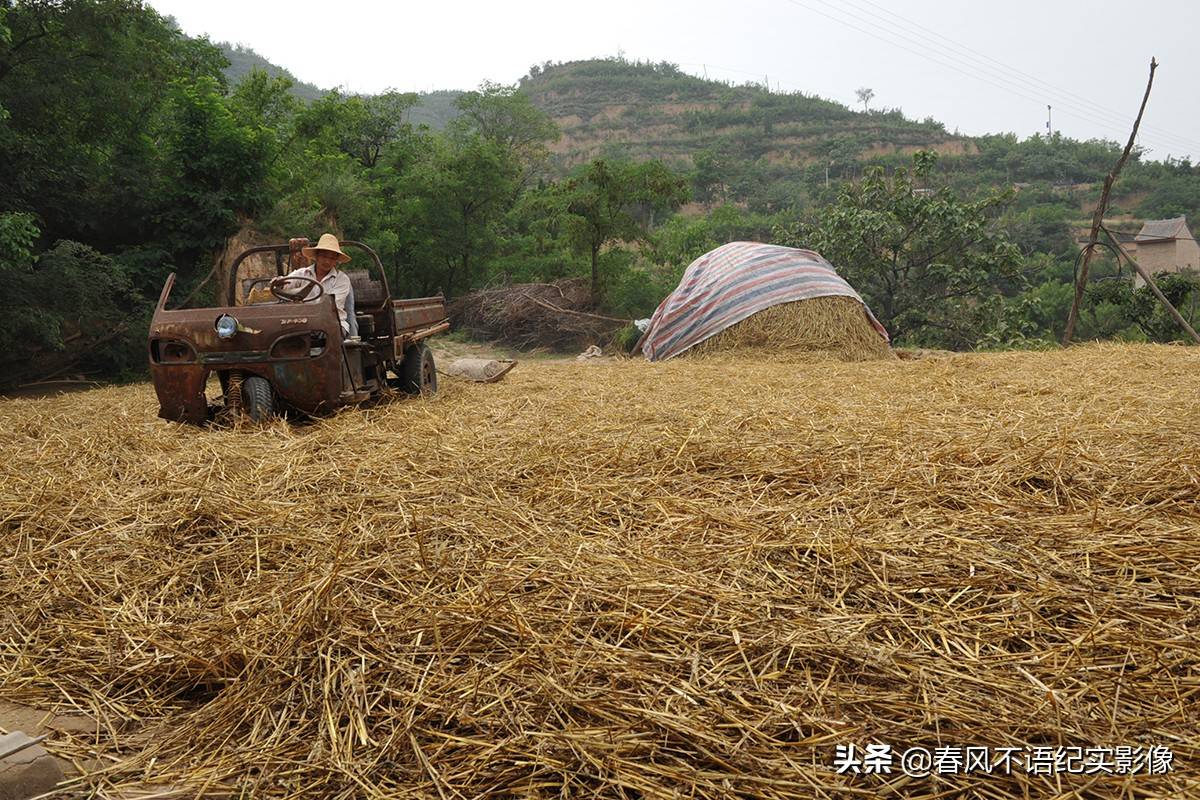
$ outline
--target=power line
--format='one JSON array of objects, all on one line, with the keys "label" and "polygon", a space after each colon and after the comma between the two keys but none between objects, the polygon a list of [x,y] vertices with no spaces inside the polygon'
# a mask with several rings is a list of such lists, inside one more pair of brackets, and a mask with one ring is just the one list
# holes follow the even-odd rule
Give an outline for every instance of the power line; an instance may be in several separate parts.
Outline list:
[{"label": "power line", "polygon": [[[925,37],[906,30],[905,33],[926,41],[920,43],[939,55],[949,57],[957,62],[949,66],[962,70],[973,70],[983,75],[966,72],[971,77],[982,80],[995,79],[1007,85],[997,87],[1031,100],[1036,99],[1023,92],[1031,91],[1044,95],[1043,88],[1029,86],[1025,81],[1011,78],[986,65],[980,65],[972,60],[964,61],[962,55],[945,51],[942,46]],[[1126,121],[1125,116],[1110,112],[1116,119],[1107,121],[1089,102],[1082,105],[1069,101],[1059,99],[1059,107],[1067,106],[1067,115],[1101,126],[1122,129]],[[789,0],[795,4],[893,45],[935,61],[929,54],[916,51],[847,22],[794,0]],[[855,14],[824,0],[815,0],[843,14],[889,34],[893,32],[873,20]],[[1200,148],[1200,146],[1183,138],[1165,132],[1151,138],[1164,143],[1189,149]],[[1040,104],[1045,98],[1039,97],[1036,101]]]},{"label": "power line", "polygon": [[[959,50],[973,55],[992,63],[1004,70],[1011,72],[1059,93],[1063,96],[1074,98],[1093,110],[1104,114],[1123,124],[1129,122],[1126,115],[1096,103],[1091,99],[1050,83],[1037,76],[1019,69],[968,46],[895,12],[871,0],[843,0],[849,4],[864,3],[899,21],[904,25],[926,32]],[[1159,134],[1191,147],[1198,147],[1197,143],[1185,139],[1165,130],[1142,124],[1142,129]]]},{"label": "power line", "polygon": [[[904,42],[882,35],[876,31],[892,34],[889,30],[868,19],[863,18],[840,8],[835,9],[840,13],[863,22],[876,30],[870,30],[798,0],[787,0],[792,4],[939,65],[961,72],[968,76],[1040,105],[1044,103],[1044,96],[1036,97],[1026,93],[1030,91],[1041,91],[1025,84],[964,61],[961,56],[951,53],[947,53],[936,44],[929,46],[927,51],[918,50]],[[1106,128],[1116,128],[1116,123],[1098,116],[1089,108],[1060,100],[1058,106],[1063,114]],[[1196,145],[1174,135],[1152,137],[1165,143],[1168,138],[1178,147],[1185,147],[1190,150],[1197,149]],[[951,62],[937,56],[950,57]]]},{"label": "power line", "polygon": [[[1032,91],[1039,95],[1037,102],[1044,102],[1045,90],[1018,78],[1012,78],[991,67],[977,63],[974,59],[963,59],[962,55],[944,50],[942,45],[910,30],[904,30],[903,33],[925,41],[919,43],[940,55],[956,60],[954,67],[963,70],[974,70],[982,75],[966,72],[969,76],[980,80],[995,79],[1007,85],[998,87],[1027,99],[1034,99],[1024,92]],[[1118,137],[1123,136],[1127,116],[1098,107],[1086,100],[1082,104],[1052,96],[1057,101],[1056,106],[1069,116],[1103,127],[1120,131]],[[1200,150],[1200,145],[1183,137],[1162,130],[1150,137],[1156,142],[1187,150]],[[903,47],[895,42],[859,28],[845,21],[808,7],[808,9],[893,45]],[[837,11],[890,34],[890,30],[875,22],[834,6]],[[927,53],[917,53],[923,57],[934,61]],[[827,5],[833,5],[823,0],[816,0]],[[1113,119],[1104,119],[1108,115]]]},{"label": "power line", "polygon": [[[960,63],[943,60],[894,40],[883,36],[871,30],[860,27],[852,23],[796,0],[788,0],[791,4],[820,15],[847,27],[945,67],[963,72],[964,66]],[[998,83],[987,76],[967,74],[971,77],[1040,104],[1042,99],[1032,97],[1017,89]]]}]

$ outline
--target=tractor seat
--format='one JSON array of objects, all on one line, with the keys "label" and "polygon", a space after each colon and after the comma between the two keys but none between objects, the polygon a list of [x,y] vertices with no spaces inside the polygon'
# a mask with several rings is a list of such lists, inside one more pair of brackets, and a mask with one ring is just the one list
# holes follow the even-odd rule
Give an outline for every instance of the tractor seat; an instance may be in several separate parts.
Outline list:
[{"label": "tractor seat", "polygon": [[350,278],[354,296],[356,308],[376,310],[383,306],[387,299],[385,290],[382,281],[373,279],[366,270],[344,270],[345,274]]},{"label": "tractor seat", "polygon": [[344,270],[351,282],[353,303],[354,327],[362,338],[371,338],[375,333],[375,321],[374,314],[382,310],[388,299],[382,281],[373,279],[366,270]]}]

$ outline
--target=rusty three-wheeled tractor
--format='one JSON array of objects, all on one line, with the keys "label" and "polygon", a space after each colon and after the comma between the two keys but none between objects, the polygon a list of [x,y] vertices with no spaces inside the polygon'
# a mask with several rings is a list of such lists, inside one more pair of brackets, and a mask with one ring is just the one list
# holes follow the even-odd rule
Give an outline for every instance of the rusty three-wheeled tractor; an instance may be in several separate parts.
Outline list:
[{"label": "rusty three-wheeled tractor", "polygon": [[[364,244],[347,240],[342,245],[365,253],[369,258],[365,268],[344,269],[354,287],[347,305],[351,333],[344,337],[334,300],[315,280],[301,278],[283,279],[285,261],[291,270],[308,264],[301,252],[308,239],[294,239],[288,244],[253,247],[240,253],[231,265],[227,307],[167,309],[167,302],[176,279],[168,276],[152,320],[149,336],[150,367],[163,419],[200,424],[223,412],[243,413],[258,421],[282,412],[317,415],[381,397],[395,389],[415,395],[436,392],[437,378],[433,355],[424,340],[449,328],[443,297],[393,300],[379,256]],[[249,255],[274,254],[276,277],[239,279],[239,268]],[[218,375],[222,397],[211,403],[205,393],[211,372]],[[238,285],[243,287],[246,300],[237,306]]]}]

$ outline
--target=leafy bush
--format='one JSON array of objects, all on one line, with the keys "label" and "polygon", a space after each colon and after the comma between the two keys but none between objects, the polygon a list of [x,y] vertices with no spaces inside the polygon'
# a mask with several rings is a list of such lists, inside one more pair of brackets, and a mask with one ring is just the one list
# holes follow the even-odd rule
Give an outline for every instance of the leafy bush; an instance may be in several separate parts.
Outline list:
[{"label": "leafy bush", "polygon": [[7,289],[0,299],[0,338],[8,344],[0,356],[0,387],[54,375],[68,369],[95,375],[113,375],[127,372],[143,359],[146,314],[129,314],[136,301],[126,277],[111,260],[85,245],[63,240],[38,257],[32,252],[39,232],[28,214],[0,214],[0,278]]}]

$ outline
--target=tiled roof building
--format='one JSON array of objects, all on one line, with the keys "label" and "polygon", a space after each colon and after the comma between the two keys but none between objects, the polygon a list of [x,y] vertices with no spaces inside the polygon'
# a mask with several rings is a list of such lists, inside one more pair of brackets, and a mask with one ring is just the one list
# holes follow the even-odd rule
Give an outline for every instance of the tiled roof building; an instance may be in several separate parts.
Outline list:
[{"label": "tiled roof building", "polygon": [[[1200,247],[1187,224],[1186,216],[1169,219],[1146,221],[1134,240],[1137,247],[1137,260],[1140,266],[1151,275],[1158,273],[1173,273],[1200,270]],[[1140,285],[1142,281],[1137,277],[1134,284]]]}]

